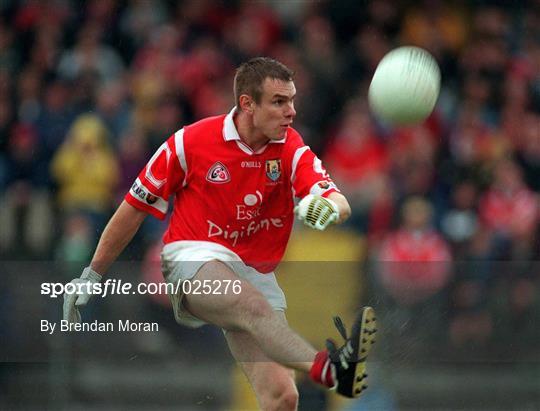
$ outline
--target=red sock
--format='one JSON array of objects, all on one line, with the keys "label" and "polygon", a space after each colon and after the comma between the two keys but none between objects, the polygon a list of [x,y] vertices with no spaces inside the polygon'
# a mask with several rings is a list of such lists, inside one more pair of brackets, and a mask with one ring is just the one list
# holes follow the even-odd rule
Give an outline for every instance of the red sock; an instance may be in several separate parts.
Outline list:
[{"label": "red sock", "polygon": [[327,351],[321,351],[316,354],[315,358],[310,371],[310,376],[312,380],[329,388],[334,388],[336,384],[335,385],[335,381],[333,369],[334,367],[331,363]]}]

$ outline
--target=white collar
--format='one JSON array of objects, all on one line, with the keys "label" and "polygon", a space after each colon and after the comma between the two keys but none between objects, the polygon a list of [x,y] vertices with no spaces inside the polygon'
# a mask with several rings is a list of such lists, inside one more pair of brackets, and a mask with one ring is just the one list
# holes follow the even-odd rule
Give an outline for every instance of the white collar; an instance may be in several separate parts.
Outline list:
[{"label": "white collar", "polygon": [[[223,136],[225,141],[238,141],[242,142],[242,141],[239,135],[236,127],[234,123],[233,117],[237,110],[235,105],[226,116],[224,120],[223,127]],[[274,143],[278,143],[282,144],[286,142],[287,134],[283,139],[279,140],[270,140],[269,142],[270,144]]]}]

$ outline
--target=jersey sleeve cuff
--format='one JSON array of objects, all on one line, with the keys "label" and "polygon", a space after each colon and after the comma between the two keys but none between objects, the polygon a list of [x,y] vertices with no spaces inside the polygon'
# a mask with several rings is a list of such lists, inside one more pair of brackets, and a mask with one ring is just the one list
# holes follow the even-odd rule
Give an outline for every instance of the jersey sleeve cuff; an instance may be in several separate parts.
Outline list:
[{"label": "jersey sleeve cuff", "polygon": [[340,191],[336,188],[330,188],[330,189],[326,191],[321,195],[323,198],[327,198],[330,194],[335,192],[339,193]]},{"label": "jersey sleeve cuff", "polygon": [[327,197],[329,195],[333,192],[339,192],[339,190],[333,181],[329,180],[322,180],[317,182],[310,187],[309,194],[323,197]]},{"label": "jersey sleeve cuff", "polygon": [[125,196],[125,201],[135,208],[139,210],[147,213],[161,220],[164,220],[166,216],[166,213],[163,213],[155,208],[149,205],[143,203],[135,198],[128,192]]}]

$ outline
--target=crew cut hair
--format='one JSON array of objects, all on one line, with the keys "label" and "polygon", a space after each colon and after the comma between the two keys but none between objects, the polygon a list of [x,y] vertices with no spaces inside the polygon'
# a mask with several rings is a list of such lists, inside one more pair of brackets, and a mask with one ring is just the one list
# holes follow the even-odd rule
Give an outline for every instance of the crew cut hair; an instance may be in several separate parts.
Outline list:
[{"label": "crew cut hair", "polygon": [[250,95],[254,100],[259,105],[262,94],[262,87],[263,83],[266,78],[281,80],[286,82],[293,81],[294,72],[282,63],[269,57],[255,57],[243,63],[237,68],[234,80],[234,92],[236,107],[240,109],[239,97],[243,94]]}]

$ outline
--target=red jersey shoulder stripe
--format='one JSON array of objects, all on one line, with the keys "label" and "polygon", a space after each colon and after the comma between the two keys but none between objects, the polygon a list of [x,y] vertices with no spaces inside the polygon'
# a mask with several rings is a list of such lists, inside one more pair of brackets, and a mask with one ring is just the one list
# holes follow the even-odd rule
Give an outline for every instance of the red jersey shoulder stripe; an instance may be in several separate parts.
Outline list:
[{"label": "red jersey shoulder stripe", "polygon": [[183,187],[185,187],[187,179],[188,172],[188,168],[186,158],[184,142],[184,127],[175,133],[174,138],[175,148],[177,157],[181,168],[184,173],[184,178],[182,184]]}]

